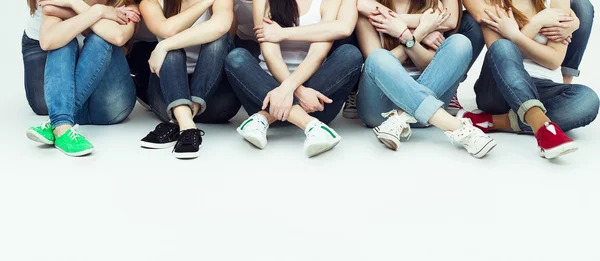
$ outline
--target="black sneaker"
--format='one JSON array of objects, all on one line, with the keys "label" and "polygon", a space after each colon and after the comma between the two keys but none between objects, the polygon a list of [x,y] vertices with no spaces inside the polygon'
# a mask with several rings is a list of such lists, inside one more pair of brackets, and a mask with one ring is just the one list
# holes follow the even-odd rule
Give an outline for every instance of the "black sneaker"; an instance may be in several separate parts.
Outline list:
[{"label": "black sneaker", "polygon": [[147,136],[142,139],[140,143],[143,148],[159,149],[168,148],[172,146],[176,143],[180,136],[179,125],[172,123],[159,123],[153,131],[150,132]]},{"label": "black sneaker", "polygon": [[347,98],[347,99],[344,105],[343,113],[343,117],[349,119],[356,119],[359,117],[356,105],[357,92],[356,91],[352,91]]},{"label": "black sneaker", "polygon": [[181,159],[191,159],[199,157],[199,150],[202,145],[202,136],[204,135],[204,131],[197,129],[189,129],[181,132],[180,137],[175,146],[172,153],[176,158]]}]

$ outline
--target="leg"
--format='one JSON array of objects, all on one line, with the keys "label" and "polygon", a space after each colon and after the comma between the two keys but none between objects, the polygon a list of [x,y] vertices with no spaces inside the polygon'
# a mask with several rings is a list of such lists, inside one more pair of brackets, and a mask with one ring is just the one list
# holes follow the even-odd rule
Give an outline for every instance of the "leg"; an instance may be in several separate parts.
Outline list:
[{"label": "leg", "polygon": [[469,12],[465,10],[463,13],[462,19],[458,32],[459,33],[465,36],[470,40],[472,49],[472,57],[467,70],[468,71],[479,56],[485,44],[482,31],[480,26],[477,22]]},{"label": "leg", "polygon": [[24,33],[22,37],[22,50],[24,69],[24,82],[26,97],[31,108],[37,115],[48,115],[48,110],[44,96],[44,69],[46,64],[47,52],[41,49],[39,42],[30,38]]},{"label": "leg", "polygon": [[579,67],[588,43],[591,34],[594,17],[594,7],[589,0],[571,0],[571,8],[580,20],[580,26],[578,30],[573,33],[572,41],[567,50],[567,53],[562,65],[563,76],[565,83],[571,83],[573,78],[580,75]]},{"label": "leg", "polygon": [[327,124],[335,119],[342,107],[347,96],[357,83],[360,75],[360,70],[362,66],[362,55],[356,46],[347,44],[339,47],[332,53],[318,70],[307,82],[307,87],[317,90],[334,101],[330,104],[326,104],[324,110],[320,112],[315,112],[310,115]]},{"label": "leg", "polygon": [[544,123],[549,121],[545,114],[546,110],[544,106],[539,99],[539,94],[535,83],[523,66],[523,59],[520,51],[516,45],[508,40],[501,39],[495,42],[489,49],[487,55],[489,62],[490,69],[500,92],[511,108],[518,116],[521,121],[531,126],[535,133]]},{"label": "leg", "polygon": [[589,87],[577,84],[569,84],[555,83],[548,80],[534,79],[537,87],[540,93],[540,100],[545,105],[548,110],[547,116],[560,127],[563,131],[567,131],[588,125],[595,120],[599,110],[599,99],[597,94]]},{"label": "leg", "polygon": [[125,55],[121,48],[113,48],[110,66],[106,72],[99,85],[90,96],[84,106],[78,113],[76,118],[78,124],[109,125],[119,123],[125,120],[132,111],[135,105],[135,85],[130,75],[130,73]]},{"label": "leg", "polygon": [[359,82],[359,92],[357,96],[357,107],[359,116],[368,128],[374,128],[382,124],[386,120],[382,115],[381,117],[382,112],[386,112],[394,110],[398,108],[373,81],[368,81],[364,71]]},{"label": "leg", "polygon": [[233,48],[233,43],[229,34],[225,34],[224,36],[210,43],[202,45],[195,69],[191,79],[190,86],[191,100],[200,107],[194,110],[195,114],[202,114],[206,109],[207,103],[215,92],[224,76],[224,72],[223,68],[225,59],[229,52]]},{"label": "leg", "polygon": [[163,96],[160,84],[160,78],[155,74],[151,74],[148,85],[148,92],[147,92],[149,104],[152,112],[163,122],[168,122],[172,120],[167,112],[167,105]]},{"label": "leg", "polygon": [[[73,126],[75,121],[73,117],[75,94],[75,69],[79,50],[78,41],[74,39],[63,47],[55,50],[49,51],[44,73],[44,88],[46,103],[48,106],[49,116],[53,129],[64,125],[69,126]],[[60,134],[64,133],[63,130]]]},{"label": "leg", "polygon": [[226,123],[237,114],[240,109],[241,104],[227,79],[223,79],[215,92],[210,99],[206,109],[202,114],[196,116],[194,119],[195,122],[206,123]]},{"label": "leg", "polygon": [[136,88],[136,97],[140,100],[142,104],[149,104],[148,91],[149,77],[150,79],[151,72],[147,62],[150,57],[152,52],[157,44],[157,42],[139,42],[135,43],[127,56],[127,60],[129,65],[129,69],[131,72]]},{"label": "leg", "polygon": [[249,116],[260,111],[264,100],[268,92],[278,87],[281,84],[259,66],[259,62],[246,49],[238,48],[230,52],[227,56],[225,63],[225,70],[234,91],[242,103]]},{"label": "leg", "polygon": [[[195,125],[192,119],[192,113],[193,105],[189,85],[186,62],[186,55],[184,49],[179,49],[181,50],[169,51],[166,57],[160,72],[159,84],[164,100],[165,104],[167,104],[166,110],[167,114],[171,120],[177,120],[181,129],[188,129],[195,128]],[[158,76],[152,75],[151,82]]]}]

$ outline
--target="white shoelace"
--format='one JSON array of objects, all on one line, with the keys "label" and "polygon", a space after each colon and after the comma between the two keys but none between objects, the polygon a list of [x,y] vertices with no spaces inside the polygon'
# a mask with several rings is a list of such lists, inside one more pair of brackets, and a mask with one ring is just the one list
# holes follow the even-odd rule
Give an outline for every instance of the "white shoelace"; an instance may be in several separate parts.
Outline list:
[{"label": "white shoelace", "polygon": [[49,119],[45,121],[40,124],[42,130],[44,130],[49,127],[46,126],[49,125],[50,121]]},{"label": "white shoelace", "polygon": [[79,129],[79,125],[77,124],[71,128],[71,132],[69,133],[69,137],[73,140],[78,141],[78,137],[82,136],[81,135],[81,133]]},{"label": "white shoelace", "polygon": [[393,129],[396,131],[395,135],[401,138],[405,138],[409,140],[412,134],[412,132],[410,128],[410,124],[406,122],[401,121],[396,117],[400,117],[396,111],[391,111],[389,112],[380,114],[383,116],[383,117],[389,119],[385,121],[390,121],[395,128]]}]

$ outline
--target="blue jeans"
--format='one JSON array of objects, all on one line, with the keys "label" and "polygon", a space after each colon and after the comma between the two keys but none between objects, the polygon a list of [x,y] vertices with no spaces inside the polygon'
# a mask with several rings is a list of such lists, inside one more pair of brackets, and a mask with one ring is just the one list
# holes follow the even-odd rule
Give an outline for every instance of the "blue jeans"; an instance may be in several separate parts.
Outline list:
[{"label": "blue jeans", "polygon": [[23,32],[22,41],[22,51],[24,70],[24,82],[26,97],[30,107],[38,115],[48,115],[48,110],[44,96],[44,69],[47,57],[47,52],[41,49],[39,41],[30,38]]},{"label": "blue jeans", "polygon": [[472,49],[468,38],[460,34],[456,34],[446,39],[442,45],[437,51],[433,59],[417,80],[411,77],[396,57],[387,50],[380,49],[372,52],[366,60],[363,74],[360,81],[357,105],[359,116],[368,127],[376,127],[386,120],[380,114],[399,108],[416,118],[422,125],[428,125],[429,120],[435,112],[449,102],[456,90],[471,61]]},{"label": "blue jeans", "polygon": [[[358,48],[352,45],[344,45],[337,48],[327,59],[317,71],[304,85],[318,91],[334,101],[330,104],[326,104],[323,111],[311,113],[310,115],[325,123],[333,121],[340,111],[348,95],[358,80],[362,63],[362,56]],[[252,56],[246,49],[238,48],[229,53],[226,60],[225,70],[234,90],[248,114],[251,115],[261,110],[264,99],[268,92],[280,86],[279,82],[260,67],[257,59]],[[297,100],[293,103],[298,104]]]},{"label": "blue jeans", "polygon": [[50,119],[53,127],[61,125],[88,124],[104,125],[118,123],[126,119],[132,111],[135,104],[135,88],[129,72],[128,65],[123,50],[107,42],[93,33],[89,33],[85,39],[83,48],[80,53],[78,42],[74,39],[63,47],[48,52],[47,61],[44,73],[44,87],[46,103],[48,107]]},{"label": "blue jeans", "polygon": [[551,120],[557,124],[565,131],[570,130],[590,124],[596,117],[599,110],[600,102],[597,94],[589,87],[577,84],[570,84],[556,83],[549,80],[533,78],[526,71],[523,64],[523,58],[519,49],[514,43],[508,40],[502,39],[493,43],[487,52],[481,74],[475,85],[476,100],[479,110],[496,115],[508,113],[513,131],[531,132],[531,128],[525,123],[525,112],[534,107],[538,107],[544,111]]},{"label": "blue jeans", "polygon": [[186,52],[182,49],[168,52],[160,72],[160,79],[155,73],[150,76],[148,95],[152,111],[163,121],[174,120],[172,113],[172,108],[183,105],[193,106],[193,103],[201,104],[201,108],[194,121],[205,123],[214,123],[227,122],[236,115],[241,106],[229,84],[224,78],[223,65],[226,56],[233,47],[233,42],[230,36],[227,34],[212,42],[202,46],[194,72],[188,76],[186,64]]},{"label": "blue jeans", "polygon": [[149,81],[151,73],[148,61],[150,57],[152,52],[155,48],[158,42],[145,42],[141,41],[133,44],[130,50],[127,55],[127,59],[134,83],[136,87],[136,96],[142,101],[147,104],[149,104],[147,92],[148,92]]},{"label": "blue jeans", "polygon": [[589,0],[571,0],[571,8],[579,19],[580,21],[580,26],[578,30],[573,33],[572,41],[569,45],[565,59],[562,64],[562,71],[563,75],[574,76],[579,76],[580,72],[579,67],[588,43],[591,34],[594,17],[594,8]]},{"label": "blue jeans", "polygon": [[[477,59],[485,46],[485,42],[482,31],[480,26],[470,13],[464,9],[461,22],[458,28],[458,33],[464,35],[470,40],[472,48],[472,58],[467,70],[467,73],[473,64]],[[449,32],[445,35],[448,37],[452,34]],[[465,75],[463,81],[468,77]]]}]

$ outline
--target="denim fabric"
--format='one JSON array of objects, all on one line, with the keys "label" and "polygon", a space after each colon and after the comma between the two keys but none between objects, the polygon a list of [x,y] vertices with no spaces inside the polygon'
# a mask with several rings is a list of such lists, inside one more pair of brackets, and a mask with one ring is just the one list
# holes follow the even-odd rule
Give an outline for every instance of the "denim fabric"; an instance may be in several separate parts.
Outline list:
[{"label": "denim fabric", "polygon": [[72,125],[76,123],[81,124],[113,124],[123,121],[131,112],[135,103],[135,88],[129,72],[125,56],[122,49],[107,42],[93,33],[89,33],[84,41],[84,45],[80,53],[77,39],[73,40],[63,47],[55,50],[49,51],[44,76],[44,86],[46,102],[48,106],[50,119],[53,127],[65,124]]},{"label": "denim fabric", "polygon": [[422,125],[428,125],[429,120],[438,109],[447,104],[454,94],[458,85],[469,65],[472,53],[471,45],[468,38],[460,34],[456,34],[446,39],[435,55],[432,61],[418,79],[412,78],[395,56],[388,51],[382,49],[372,52],[367,59],[360,83],[357,105],[359,116],[368,127],[375,127],[379,125],[385,120],[380,114],[399,108],[416,118]]},{"label": "denim fabric", "polygon": [[562,71],[563,75],[575,76],[579,76],[580,73],[579,68],[591,34],[594,17],[594,7],[589,0],[571,0],[571,8],[579,19],[580,21],[580,28],[573,33],[572,41],[569,45],[565,59],[562,64]]},{"label": "denim fabric", "polygon": [[24,68],[24,82],[26,97],[30,107],[37,115],[48,115],[48,110],[44,96],[44,69],[47,57],[47,52],[41,49],[39,41],[30,38],[23,32],[22,41],[22,52]]},{"label": "denim fabric", "polygon": [[[461,23],[459,26],[457,33],[461,34],[467,37],[471,41],[472,51],[472,59],[468,67],[467,73],[473,64],[477,59],[485,46],[485,42],[482,31],[480,26],[470,13],[464,9]],[[446,37],[449,37],[451,32],[446,33]],[[467,76],[466,77],[466,73],[463,81],[465,80]]]},{"label": "denim fabric", "polygon": [[158,42],[145,42],[141,41],[133,44],[133,45],[127,56],[127,60],[136,88],[136,96],[141,100],[147,104],[149,104],[148,95],[147,96],[149,80],[151,73],[148,61],[150,57],[152,52],[155,48]]},{"label": "denim fabric", "polygon": [[600,102],[598,96],[593,90],[586,86],[574,84],[555,83],[549,80],[532,78],[524,68],[521,53],[517,46],[509,40],[501,39],[492,44],[487,52],[481,74],[475,85],[476,100],[479,109],[492,114],[502,114],[509,113],[512,121],[518,120],[518,124],[512,123],[514,131],[531,132],[531,128],[524,123],[524,113],[532,107],[539,107],[546,111],[548,117],[565,131],[570,130],[590,124],[597,116]]},{"label": "denim fabric", "polygon": [[[195,120],[202,121],[201,119],[214,119],[219,122],[222,117],[227,121],[235,115],[239,109],[240,105],[228,84],[224,79],[223,64],[226,56],[233,47],[233,42],[230,36],[227,34],[214,41],[203,45],[200,52],[194,73],[190,75],[187,74],[186,59],[186,52],[182,49],[169,52],[161,69],[160,78],[155,74],[151,74],[149,86],[149,98],[152,109],[162,121],[173,120],[172,108],[181,105],[187,105],[191,106],[195,103],[201,104],[201,110]],[[209,108],[213,110],[210,115],[202,116]],[[224,97],[216,97],[217,94]],[[225,117],[231,114],[229,118]]]},{"label": "denim fabric", "polygon": [[[312,116],[325,123],[333,121],[340,111],[349,93],[359,79],[362,62],[362,56],[359,50],[353,45],[344,45],[339,47],[331,54],[317,71],[304,85],[318,91],[333,100],[333,103],[325,105],[324,111],[311,113]],[[254,58],[250,52],[245,49],[237,48],[231,52],[227,57],[225,66],[225,70],[234,90],[248,114],[251,115],[261,110],[264,99],[268,92],[280,86],[279,82],[261,68],[257,59]]]}]

